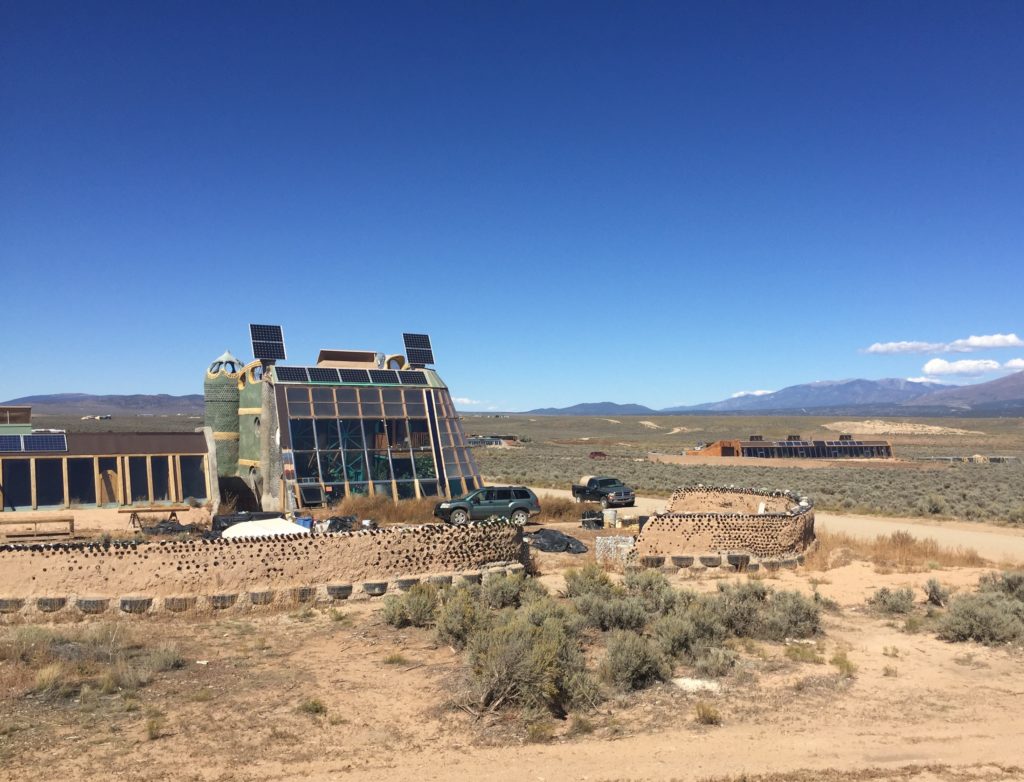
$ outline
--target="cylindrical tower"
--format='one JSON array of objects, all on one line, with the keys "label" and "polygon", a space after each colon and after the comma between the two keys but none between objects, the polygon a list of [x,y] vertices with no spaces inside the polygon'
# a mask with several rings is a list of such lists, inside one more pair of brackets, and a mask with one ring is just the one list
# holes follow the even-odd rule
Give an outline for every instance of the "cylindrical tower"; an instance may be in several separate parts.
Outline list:
[{"label": "cylindrical tower", "polygon": [[222,477],[238,476],[239,442],[239,379],[243,364],[227,351],[210,365],[207,371],[204,384],[205,424],[212,429],[217,453],[218,474]]}]

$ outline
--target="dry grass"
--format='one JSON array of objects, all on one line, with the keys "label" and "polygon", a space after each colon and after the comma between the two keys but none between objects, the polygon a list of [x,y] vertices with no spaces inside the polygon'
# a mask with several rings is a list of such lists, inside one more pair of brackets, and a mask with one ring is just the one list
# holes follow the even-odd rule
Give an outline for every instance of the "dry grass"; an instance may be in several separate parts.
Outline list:
[{"label": "dry grass", "polygon": [[864,560],[872,562],[878,567],[903,572],[914,572],[936,567],[982,567],[988,563],[974,549],[958,547],[942,547],[932,538],[918,538],[904,531],[898,531],[888,535],[879,535],[873,540],[858,538],[845,533],[821,532],[817,533],[817,547],[807,556],[806,565],[810,570],[827,570],[847,564],[853,560]]},{"label": "dry grass", "polygon": [[433,516],[433,511],[440,498],[422,498],[395,503],[389,497],[347,497],[330,508],[311,509],[307,511],[315,518],[321,519],[337,516],[354,516],[358,519],[372,519],[382,526],[401,524],[420,524],[438,522]]}]

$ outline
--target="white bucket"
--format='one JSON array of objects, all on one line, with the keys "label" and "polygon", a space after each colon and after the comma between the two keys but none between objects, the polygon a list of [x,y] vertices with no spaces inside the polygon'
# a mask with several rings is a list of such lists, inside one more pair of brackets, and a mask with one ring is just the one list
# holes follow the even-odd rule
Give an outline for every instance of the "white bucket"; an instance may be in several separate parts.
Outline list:
[{"label": "white bucket", "polygon": [[607,529],[617,527],[617,509],[603,509],[603,517],[604,527]]}]

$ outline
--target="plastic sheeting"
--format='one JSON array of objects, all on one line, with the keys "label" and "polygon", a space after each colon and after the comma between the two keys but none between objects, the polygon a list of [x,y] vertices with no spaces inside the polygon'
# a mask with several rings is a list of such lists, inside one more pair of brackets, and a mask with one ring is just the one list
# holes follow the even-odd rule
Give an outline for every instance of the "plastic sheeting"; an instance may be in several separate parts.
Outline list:
[{"label": "plastic sheeting", "polygon": [[253,520],[232,525],[222,533],[222,537],[226,539],[264,537],[297,534],[309,534],[310,530],[281,517]]}]

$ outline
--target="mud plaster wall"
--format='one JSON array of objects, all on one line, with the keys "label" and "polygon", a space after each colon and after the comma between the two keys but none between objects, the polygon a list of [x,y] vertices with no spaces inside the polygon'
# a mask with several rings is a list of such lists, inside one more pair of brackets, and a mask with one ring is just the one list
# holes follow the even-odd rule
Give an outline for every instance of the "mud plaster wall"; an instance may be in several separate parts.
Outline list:
[{"label": "mud plaster wall", "polygon": [[814,512],[808,511],[797,515],[780,514],[746,515],[718,514],[666,514],[652,517],[644,526],[636,544],[636,556],[658,556],[747,553],[759,558],[771,559],[794,556],[804,552],[814,539]]},{"label": "mud plaster wall", "polygon": [[266,587],[281,588],[349,583],[475,570],[491,563],[520,561],[523,547],[522,528],[506,522],[451,526],[438,524],[323,535],[305,535],[273,539],[197,541],[140,544],[133,546],[37,546],[0,550],[0,597],[81,596],[94,597],[204,595]]},{"label": "mud plaster wall", "polygon": [[727,490],[708,487],[690,487],[675,490],[672,495],[667,506],[670,513],[708,513],[755,514],[763,502],[767,513],[783,513],[796,504],[795,499],[781,492],[751,489],[735,489]]}]

